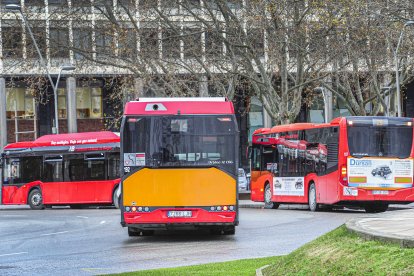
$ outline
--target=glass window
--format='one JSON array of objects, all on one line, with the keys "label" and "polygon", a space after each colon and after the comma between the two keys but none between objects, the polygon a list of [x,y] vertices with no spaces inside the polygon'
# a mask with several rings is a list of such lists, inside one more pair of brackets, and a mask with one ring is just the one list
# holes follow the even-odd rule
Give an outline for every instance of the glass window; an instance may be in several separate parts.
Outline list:
[{"label": "glass window", "polygon": [[3,57],[6,58],[22,58],[22,51],[23,47],[22,38],[22,31],[21,27],[17,26],[13,27],[8,27],[4,26],[3,25],[1,34],[2,34]]},{"label": "glass window", "polygon": [[163,31],[162,36],[163,54],[164,58],[179,58],[180,56],[180,33],[177,32],[172,29],[168,29]]},{"label": "glass window", "polygon": [[100,180],[105,180],[105,159],[103,153],[98,153],[96,154],[76,154],[70,155],[65,157],[65,181],[77,181]]},{"label": "glass window", "polygon": [[[31,23],[31,24],[36,27],[32,27],[32,30],[34,38],[36,42],[43,57],[46,57],[46,28],[44,24],[44,22],[35,22]],[[39,56],[31,38],[30,37],[27,33],[26,37],[27,53],[27,57],[30,58],[38,59],[40,57]]]},{"label": "glass window", "polygon": [[50,50],[50,54],[52,58],[57,57],[69,58],[69,51],[68,47],[69,43],[69,32],[67,27],[65,26],[59,26],[59,22],[53,22],[52,20],[51,24],[50,33],[49,44]]},{"label": "glass window", "polygon": [[137,48],[136,32],[135,29],[129,28],[124,28],[119,31],[118,43],[119,55],[122,57],[130,59],[128,60],[133,60],[136,58]]},{"label": "glass window", "polygon": [[58,96],[58,117],[59,119],[63,119],[67,118],[67,114],[66,95],[66,90],[63,88],[58,88],[57,92]]},{"label": "glass window", "polygon": [[102,92],[101,88],[95,88],[88,87],[84,88],[76,88],[77,114],[77,119],[90,118],[102,118]]},{"label": "glass window", "polygon": [[141,43],[140,49],[143,54],[141,55],[149,58],[157,58],[158,56],[159,51],[159,47],[158,30],[154,28],[147,28],[141,30],[140,41],[140,45]]},{"label": "glass window", "polygon": [[63,180],[63,168],[62,164],[63,159],[62,155],[59,155],[55,156],[46,156],[44,157],[43,170],[43,181],[48,182],[62,182]]},{"label": "glass window", "polygon": [[107,155],[108,171],[108,179],[113,180],[111,179],[116,179],[120,177],[120,157],[119,152],[117,153],[110,153]]},{"label": "glass window", "polygon": [[197,57],[201,56],[202,51],[201,34],[202,33],[201,29],[191,28],[186,28],[185,27],[183,36],[184,46],[184,54],[185,58],[190,58]]},{"label": "glass window", "polygon": [[105,26],[105,22],[97,22],[97,26],[99,26],[100,27],[96,29],[96,51],[99,55],[104,56],[104,57],[109,55],[110,56],[114,54],[113,49],[113,34],[112,30],[109,26]]},{"label": "glass window", "polygon": [[87,56],[91,54],[92,40],[92,31],[91,29],[83,28],[74,28],[73,31],[74,54],[76,59],[79,60],[84,58],[84,56]]},{"label": "glass window", "polygon": [[65,157],[65,181],[83,181],[84,179],[84,158],[83,154],[73,154],[75,155],[70,155]]},{"label": "glass window", "polygon": [[21,88],[6,88],[6,107],[7,115],[6,115],[8,119],[14,119],[16,113],[18,118],[30,118],[34,116],[34,98],[29,89]]},{"label": "glass window", "polygon": [[40,180],[41,176],[40,174],[42,170],[42,157],[34,156],[27,156],[29,157],[14,158],[10,158],[6,159],[4,171],[4,184],[23,184],[38,180]]},{"label": "glass window", "polygon": [[128,118],[125,126],[124,137],[124,153],[139,153],[143,154],[146,166],[163,167],[173,166],[177,167],[196,166],[216,166],[231,172],[235,170],[235,149],[234,144],[236,132],[234,118],[228,115],[218,116],[203,116],[179,116],[136,118]]}]

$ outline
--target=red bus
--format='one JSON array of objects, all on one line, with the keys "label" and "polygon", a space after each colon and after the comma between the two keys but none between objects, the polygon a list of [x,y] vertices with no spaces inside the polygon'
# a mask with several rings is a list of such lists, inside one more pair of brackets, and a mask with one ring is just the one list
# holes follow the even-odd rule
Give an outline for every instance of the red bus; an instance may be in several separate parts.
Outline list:
[{"label": "red bus", "polygon": [[208,229],[214,234],[222,234],[231,235],[235,234],[235,227],[238,223],[238,191],[237,187],[238,169],[238,141],[239,137],[237,124],[232,103],[222,98],[142,98],[126,104],[121,129],[121,164],[123,165],[122,190],[121,226],[128,227],[128,236],[151,235],[158,229]]},{"label": "red bus", "polygon": [[414,155],[413,138],[413,119],[409,118],[374,117],[355,117],[339,117],[329,123],[323,124],[301,123],[276,126],[272,128],[256,130],[253,135],[251,154],[251,200],[256,201],[264,201],[269,208],[277,208],[282,203],[292,203],[309,204],[310,211],[315,211],[322,207],[330,208],[334,205],[363,207],[367,212],[382,212],[387,210],[389,203],[407,203],[414,202],[413,176],[413,159]]},{"label": "red bus", "polygon": [[2,156],[2,164],[0,188],[1,194],[0,198],[2,204],[29,204],[32,209],[41,209],[55,205],[69,205],[73,208],[91,204],[108,205],[113,204],[118,205],[116,190],[120,181],[119,176],[120,152],[120,138],[116,133],[106,131],[102,132],[92,132],[50,135],[43,136],[31,142],[19,142],[10,144],[5,147]]}]

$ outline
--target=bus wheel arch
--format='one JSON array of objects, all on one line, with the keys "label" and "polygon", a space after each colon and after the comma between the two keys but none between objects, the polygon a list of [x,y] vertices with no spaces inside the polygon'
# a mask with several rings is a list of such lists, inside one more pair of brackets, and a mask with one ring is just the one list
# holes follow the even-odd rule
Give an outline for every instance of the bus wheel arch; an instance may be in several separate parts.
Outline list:
[{"label": "bus wheel arch", "polygon": [[319,210],[319,205],[317,201],[317,194],[316,185],[314,181],[312,179],[309,183],[308,188],[308,202],[310,211],[314,212]]},{"label": "bus wheel arch", "polygon": [[121,204],[120,203],[120,196],[117,194],[119,194],[118,191],[119,187],[120,189],[120,185],[118,184],[114,187],[112,195],[113,206],[114,205],[116,209],[119,209]]},{"label": "bus wheel arch", "polygon": [[44,204],[43,203],[43,198],[41,188],[38,186],[36,186],[31,188],[28,194],[27,202],[32,210],[41,210],[45,208]]},{"label": "bus wheel arch", "polygon": [[266,181],[264,185],[264,198],[265,208],[270,209],[277,209],[279,206],[279,204],[275,202],[271,201],[272,194],[270,185],[269,181]]}]

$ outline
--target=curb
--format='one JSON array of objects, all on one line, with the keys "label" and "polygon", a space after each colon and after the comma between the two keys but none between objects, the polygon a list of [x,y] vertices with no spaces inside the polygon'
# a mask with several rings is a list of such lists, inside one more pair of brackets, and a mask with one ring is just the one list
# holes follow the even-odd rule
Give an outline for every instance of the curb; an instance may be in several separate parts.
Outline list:
[{"label": "curb", "polygon": [[239,204],[239,208],[247,208],[260,209],[264,209],[264,204]]},{"label": "curb", "polygon": [[266,265],[261,267],[257,269],[256,270],[256,276],[263,276],[262,270],[270,266],[271,265]]},{"label": "curb", "polygon": [[[384,242],[388,242],[398,244],[403,248],[414,248],[414,238],[405,237],[394,234],[387,234],[383,233],[370,229],[366,229],[357,224],[364,219],[353,219],[347,222],[345,225],[348,231],[356,234],[362,238],[366,240],[375,240]],[[377,217],[371,217],[374,218],[379,218]]]}]

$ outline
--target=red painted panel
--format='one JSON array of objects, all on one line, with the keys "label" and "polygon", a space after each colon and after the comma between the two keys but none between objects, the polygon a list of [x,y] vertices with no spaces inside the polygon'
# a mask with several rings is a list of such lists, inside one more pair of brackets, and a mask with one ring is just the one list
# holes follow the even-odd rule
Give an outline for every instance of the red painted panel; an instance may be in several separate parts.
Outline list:
[{"label": "red painted panel", "polygon": [[273,178],[273,174],[267,171],[259,172],[261,171],[252,171],[251,174],[251,199],[252,201],[263,202],[264,200],[264,189],[266,181],[268,181],[272,188]]},{"label": "red painted panel", "polygon": [[[236,212],[210,212],[203,209],[197,208],[175,208],[173,209],[163,208],[150,212],[146,213],[128,212],[124,212],[124,217],[126,224],[139,224],[150,223],[159,224],[190,223],[215,223],[213,222],[222,223],[234,223],[236,216]],[[193,212],[193,218],[167,218],[167,212],[171,210],[184,210]]]},{"label": "red painted panel", "polygon": [[[219,102],[197,101],[164,101],[160,101],[148,102],[137,102],[139,101],[128,102],[125,107],[124,112],[125,115],[173,115],[179,113],[183,115],[190,114],[234,114],[234,110],[232,102]],[[158,104],[162,104],[165,108],[165,110],[146,110],[147,105]]]}]

